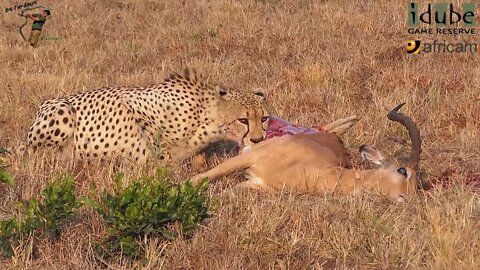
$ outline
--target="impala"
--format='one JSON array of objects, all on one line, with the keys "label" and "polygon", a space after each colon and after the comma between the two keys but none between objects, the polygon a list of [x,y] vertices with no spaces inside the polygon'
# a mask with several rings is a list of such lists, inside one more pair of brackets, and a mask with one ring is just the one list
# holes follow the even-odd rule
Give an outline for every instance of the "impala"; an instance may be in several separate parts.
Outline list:
[{"label": "impala", "polygon": [[212,169],[191,179],[194,184],[205,178],[212,180],[234,171],[244,169],[247,180],[238,184],[233,188],[250,188],[268,190],[289,190],[321,192],[357,193],[363,191],[376,191],[387,196],[396,201],[403,201],[409,196],[416,194],[417,182],[416,170],[420,159],[421,149],[421,141],[419,129],[411,118],[397,111],[406,103],[402,103],[396,107],[386,115],[391,120],[400,123],[408,130],[412,144],[412,149],[408,163],[403,165],[386,159],[383,154],[374,147],[363,145],[359,148],[362,159],[378,165],[378,169],[355,169],[349,168],[349,156],[347,150],[336,134],[330,132],[290,135],[269,139],[255,145],[249,150],[224,162]]}]

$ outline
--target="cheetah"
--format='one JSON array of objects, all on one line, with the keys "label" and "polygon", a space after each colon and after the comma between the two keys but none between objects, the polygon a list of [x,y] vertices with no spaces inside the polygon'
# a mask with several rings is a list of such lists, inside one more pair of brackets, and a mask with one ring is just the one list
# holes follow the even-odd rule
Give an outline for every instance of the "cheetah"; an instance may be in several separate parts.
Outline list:
[{"label": "cheetah", "polygon": [[186,69],[182,74],[173,73],[160,84],[147,87],[104,87],[70,96],[51,99],[42,104],[28,133],[26,145],[27,149],[35,151],[40,148],[53,148],[70,154],[76,159],[93,159],[118,158],[144,164],[149,158],[158,158],[163,164],[168,164],[192,154],[199,153],[210,143],[223,140],[233,140],[240,146],[249,145],[260,142],[265,138],[269,115],[264,94],[261,90],[253,92],[243,93],[227,89],[222,86],[213,86],[205,82],[200,74],[192,69]]}]

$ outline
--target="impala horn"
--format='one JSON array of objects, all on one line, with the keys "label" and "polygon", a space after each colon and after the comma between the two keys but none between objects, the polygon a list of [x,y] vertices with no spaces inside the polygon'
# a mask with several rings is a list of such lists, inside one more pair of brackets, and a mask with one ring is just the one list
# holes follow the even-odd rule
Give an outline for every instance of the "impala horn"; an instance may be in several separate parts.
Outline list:
[{"label": "impala horn", "polygon": [[417,126],[413,120],[409,117],[399,112],[400,108],[407,103],[402,103],[390,111],[387,116],[391,121],[397,122],[404,126],[407,130],[409,134],[411,140],[412,146],[410,157],[407,165],[413,169],[418,170],[418,165],[420,160],[420,156],[422,151],[421,146],[421,141],[420,132]]}]

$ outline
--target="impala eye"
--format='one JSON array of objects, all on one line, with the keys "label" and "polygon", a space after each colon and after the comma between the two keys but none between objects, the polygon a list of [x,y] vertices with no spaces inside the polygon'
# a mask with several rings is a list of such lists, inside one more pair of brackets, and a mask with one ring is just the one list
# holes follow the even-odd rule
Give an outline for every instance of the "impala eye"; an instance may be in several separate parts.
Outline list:
[{"label": "impala eye", "polygon": [[244,118],[241,118],[237,120],[239,121],[239,122],[243,124],[248,125],[248,119]]},{"label": "impala eye", "polygon": [[267,117],[262,117],[261,120],[262,123],[267,121],[269,118]]},{"label": "impala eye", "polygon": [[405,168],[402,167],[398,169],[397,168],[397,172],[405,176],[406,178],[407,176],[407,172]]}]

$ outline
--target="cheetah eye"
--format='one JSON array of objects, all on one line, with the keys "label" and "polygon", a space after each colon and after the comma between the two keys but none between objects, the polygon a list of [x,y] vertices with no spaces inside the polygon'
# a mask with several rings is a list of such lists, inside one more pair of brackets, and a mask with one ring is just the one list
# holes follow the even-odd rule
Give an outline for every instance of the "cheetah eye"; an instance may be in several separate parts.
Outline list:
[{"label": "cheetah eye", "polygon": [[267,121],[269,118],[267,117],[262,117],[261,120],[262,123]]},{"label": "cheetah eye", "polygon": [[243,124],[247,125],[248,123],[248,119],[244,118],[239,118],[238,121]]},{"label": "cheetah eye", "polygon": [[397,172],[405,176],[406,178],[407,176],[407,172],[405,168],[402,167],[398,169],[397,168]]}]

